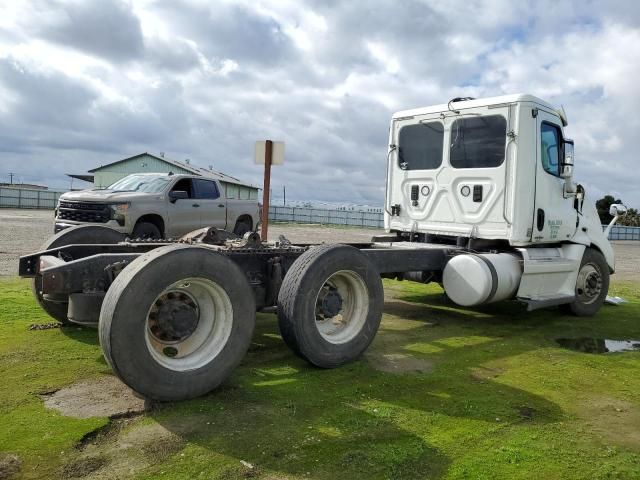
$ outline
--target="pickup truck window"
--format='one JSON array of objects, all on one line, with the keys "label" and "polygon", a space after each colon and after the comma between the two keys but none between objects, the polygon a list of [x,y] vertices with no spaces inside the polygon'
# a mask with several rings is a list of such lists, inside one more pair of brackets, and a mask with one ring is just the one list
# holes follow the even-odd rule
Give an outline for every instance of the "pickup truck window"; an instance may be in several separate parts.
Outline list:
[{"label": "pickup truck window", "polygon": [[190,197],[187,198],[194,198],[193,186],[192,185],[192,180],[188,178],[178,180],[172,188],[171,191],[186,191]]},{"label": "pickup truck window", "polygon": [[399,135],[398,161],[401,168],[407,170],[421,170],[438,168],[442,162],[444,131],[443,123],[436,121],[403,126],[400,130]]},{"label": "pickup truck window", "polygon": [[195,198],[202,199],[216,199],[220,197],[219,192],[216,184],[214,181],[199,179],[194,179],[196,194]]},{"label": "pickup truck window", "polygon": [[474,117],[458,118],[452,123],[450,134],[450,165],[455,168],[485,168],[498,167],[504,162],[506,145],[506,119],[501,115],[491,115]]}]

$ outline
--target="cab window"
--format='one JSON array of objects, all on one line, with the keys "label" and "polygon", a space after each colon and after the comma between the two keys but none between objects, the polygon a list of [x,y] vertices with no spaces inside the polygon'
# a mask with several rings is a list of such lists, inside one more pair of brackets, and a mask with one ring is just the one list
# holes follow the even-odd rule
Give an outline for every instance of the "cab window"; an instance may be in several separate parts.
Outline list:
[{"label": "cab window", "polygon": [[196,188],[196,198],[201,199],[216,199],[220,197],[216,183],[214,181],[201,179],[195,179],[194,181]]},{"label": "cab window", "polygon": [[441,166],[442,160],[444,133],[444,125],[440,122],[428,122],[404,126],[400,129],[399,136],[398,159],[399,165],[402,169],[409,170],[424,170],[435,169]]},{"label": "cab window", "polygon": [[541,157],[542,165],[545,171],[555,176],[560,176],[561,141],[562,138],[559,127],[548,123],[541,123]]},{"label": "cab window", "polygon": [[194,193],[193,189],[192,180],[188,178],[184,178],[177,181],[171,189],[171,191],[186,191],[188,195],[188,198],[194,198]]},{"label": "cab window", "polygon": [[504,162],[506,145],[506,119],[501,115],[492,115],[488,116],[481,116],[465,117],[457,119],[452,123],[450,134],[450,165],[455,168],[487,168],[498,167]]}]

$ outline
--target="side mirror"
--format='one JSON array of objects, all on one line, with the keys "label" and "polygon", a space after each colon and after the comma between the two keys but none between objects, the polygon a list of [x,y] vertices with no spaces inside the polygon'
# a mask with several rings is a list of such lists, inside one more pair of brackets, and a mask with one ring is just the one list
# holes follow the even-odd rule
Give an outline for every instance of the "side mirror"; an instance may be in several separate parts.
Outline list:
[{"label": "side mirror", "polygon": [[621,204],[612,204],[609,210],[609,214],[613,216],[611,221],[604,231],[605,236],[609,239],[609,235],[612,228],[616,223],[621,215],[624,215],[627,211],[627,207]]},{"label": "side mirror", "polygon": [[564,158],[560,166],[560,177],[566,179],[570,179],[573,175],[574,159],[574,144],[572,140],[564,140]]},{"label": "side mirror", "polygon": [[614,217],[623,215],[627,213],[627,207],[621,204],[612,204],[609,210],[609,214]]},{"label": "side mirror", "polygon": [[182,199],[186,199],[190,198],[188,192],[184,191],[177,190],[175,191],[170,191],[169,194],[169,198],[171,202],[171,203],[175,203],[177,200]]}]

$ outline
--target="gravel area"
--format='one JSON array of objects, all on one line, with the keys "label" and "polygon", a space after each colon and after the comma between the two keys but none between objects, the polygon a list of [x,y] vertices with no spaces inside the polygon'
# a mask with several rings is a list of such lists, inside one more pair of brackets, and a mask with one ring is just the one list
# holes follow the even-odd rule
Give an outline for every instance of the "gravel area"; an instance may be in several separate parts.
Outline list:
[{"label": "gravel area", "polygon": [[[0,275],[17,275],[17,257],[36,251],[52,233],[54,220],[52,210],[0,209]],[[277,239],[279,235],[284,235],[291,241],[295,243],[307,243],[368,242],[374,234],[382,233],[382,230],[295,224],[271,224],[269,228],[269,238],[273,240]],[[616,255],[616,270],[615,280],[633,280],[640,281],[640,242],[634,241],[618,241],[613,242]]]}]

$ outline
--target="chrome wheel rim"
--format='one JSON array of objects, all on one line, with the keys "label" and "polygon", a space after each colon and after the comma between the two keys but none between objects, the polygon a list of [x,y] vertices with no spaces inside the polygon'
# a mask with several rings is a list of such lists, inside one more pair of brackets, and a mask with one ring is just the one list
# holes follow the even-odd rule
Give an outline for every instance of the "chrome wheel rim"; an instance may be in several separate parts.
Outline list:
[{"label": "chrome wheel rim", "polygon": [[145,324],[145,337],[147,348],[154,359],[165,368],[177,371],[197,369],[207,364],[221,352],[230,337],[233,323],[233,308],[228,294],[216,283],[208,279],[200,278],[189,278],[173,283],[160,293],[149,308]]},{"label": "chrome wheel rim", "polygon": [[369,292],[363,279],[353,271],[342,270],[331,275],[323,284],[316,297],[315,308],[315,325],[322,338],[333,344],[340,344],[348,342],[358,335],[365,324],[369,308],[368,304]]}]

